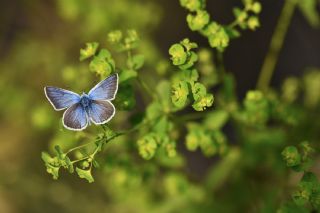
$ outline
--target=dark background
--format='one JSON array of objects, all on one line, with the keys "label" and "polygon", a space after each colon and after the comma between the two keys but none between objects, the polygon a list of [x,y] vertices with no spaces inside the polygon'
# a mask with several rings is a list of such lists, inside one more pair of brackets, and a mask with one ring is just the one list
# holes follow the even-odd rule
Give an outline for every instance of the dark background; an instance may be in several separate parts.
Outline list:
[{"label": "dark background", "polygon": [[[61,211],[72,212],[76,211],[87,212],[102,211],[105,200],[103,188],[99,185],[84,184],[79,178],[63,173],[61,179],[55,183],[47,173],[40,158],[40,151],[48,149],[49,142],[55,135],[54,123],[46,129],[37,129],[30,124],[30,116],[38,105],[44,106],[46,119],[49,123],[50,119],[59,122],[59,116],[47,104],[43,94],[43,86],[50,83],[59,86],[70,86],[71,82],[62,82],[61,77],[63,67],[67,64],[78,64],[79,50],[85,42],[98,39],[117,27],[125,29],[135,22],[149,22],[139,29],[142,38],[147,37],[160,52],[161,57],[169,60],[168,50],[171,45],[186,37],[198,43],[200,47],[208,47],[207,40],[195,32],[190,31],[186,22],[187,11],[180,6],[178,0],[136,0],[137,4],[150,4],[155,5],[155,11],[148,12],[162,15],[155,21],[141,20],[141,16],[128,19],[113,14],[115,25],[110,24],[95,33],[83,33],[88,25],[83,23],[81,18],[72,22],[68,22],[59,15],[57,1],[25,0],[8,1],[0,0],[0,82],[2,111],[0,117],[0,212],[43,212],[49,209],[53,212]],[[247,90],[254,89],[275,26],[281,11],[284,1],[274,0],[262,0],[261,27],[253,32],[248,30],[243,32],[240,38],[231,41],[231,45],[226,50],[224,59],[226,69],[235,75],[237,82],[237,92],[241,99]],[[300,11],[296,10],[287,34],[271,84],[278,89],[285,77],[292,75],[301,76],[307,67],[320,67],[320,30],[311,27]],[[207,9],[213,19],[224,24],[230,23],[233,19],[232,10],[233,6],[241,6],[241,2],[236,0],[207,0]],[[191,153],[189,157],[191,170],[201,174],[214,160],[208,160],[201,155]],[[77,88],[84,87],[78,81],[91,82],[81,77],[72,80]],[[91,204],[86,206],[78,205],[89,200]],[[106,1],[106,13],[109,2],[113,4],[114,0]],[[72,205],[65,202],[72,200]],[[88,83],[82,83],[88,88]],[[39,45],[36,49],[32,45]],[[124,14],[131,11],[123,11]],[[31,48],[27,45],[32,43]]]},{"label": "dark background", "polygon": [[[269,0],[262,0],[263,9],[260,17],[261,25],[255,32],[245,31],[239,39],[235,39],[225,53],[225,63],[227,69],[235,74],[238,84],[238,91],[241,98],[248,89],[255,88],[256,81],[266,53],[268,49],[269,43],[283,5],[283,1]],[[298,9],[296,10],[287,34],[272,81],[273,86],[279,86],[285,76],[292,75],[300,76],[306,67],[320,67],[320,30],[311,27]],[[0,42],[1,51],[0,56],[5,57],[10,51],[11,42],[20,34],[29,31],[45,31],[50,32],[53,26],[61,24],[55,10],[55,5],[53,1],[34,1],[31,4],[26,1],[7,1],[1,0],[1,7],[0,21],[1,25],[1,38]],[[162,18],[159,26],[152,33],[154,39],[157,45],[161,50],[164,56],[168,56],[167,51],[171,44],[186,37],[198,42],[201,47],[208,46],[207,40],[196,32],[190,31],[186,23],[186,18],[187,12],[179,5],[179,1],[163,0],[151,0],[162,7]],[[229,23],[233,20],[232,9],[235,5],[241,6],[240,1],[234,0],[225,1],[211,0],[207,2],[207,9],[213,19],[221,23]]]}]

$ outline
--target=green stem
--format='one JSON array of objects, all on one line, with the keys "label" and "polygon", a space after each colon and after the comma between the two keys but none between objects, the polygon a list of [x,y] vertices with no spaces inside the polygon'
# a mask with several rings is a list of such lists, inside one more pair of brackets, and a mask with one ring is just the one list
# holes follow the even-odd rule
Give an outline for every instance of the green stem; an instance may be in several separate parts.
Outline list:
[{"label": "green stem", "polygon": [[[138,83],[145,92],[149,94],[148,95],[154,99],[156,99],[157,98],[148,85],[138,76],[137,75],[137,79]],[[130,50],[127,51],[128,55],[129,56],[127,56],[130,61],[132,60],[132,55]],[[131,66],[129,66],[128,69],[133,69],[133,67]]]},{"label": "green stem", "polygon": [[286,0],[285,2],[280,16],[276,27],[271,39],[270,46],[261,69],[261,70],[257,83],[257,88],[260,90],[265,91],[268,89],[276,64],[278,60],[279,54],[282,48],[287,31],[294,13],[295,8],[297,3],[297,0]]},{"label": "green stem", "polygon": [[89,156],[85,156],[87,157],[83,157],[83,158],[72,161],[71,162],[72,164],[85,160],[89,158]]},{"label": "green stem", "polygon": [[138,75],[137,80],[142,89],[147,93],[154,99],[155,99],[156,101],[157,97],[155,94],[147,84],[146,84]]},{"label": "green stem", "polygon": [[84,144],[81,145],[70,149],[64,154],[69,154],[69,153],[74,151],[78,149],[80,149],[89,145],[93,144],[95,141],[94,141]]}]

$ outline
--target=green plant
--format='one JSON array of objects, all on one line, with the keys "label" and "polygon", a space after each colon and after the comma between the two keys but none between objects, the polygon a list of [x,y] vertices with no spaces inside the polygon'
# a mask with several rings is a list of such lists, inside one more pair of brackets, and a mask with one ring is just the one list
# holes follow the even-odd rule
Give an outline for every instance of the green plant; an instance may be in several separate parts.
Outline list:
[{"label": "green plant", "polygon": [[[272,39],[269,52],[266,57],[256,88],[247,92],[243,100],[238,99],[236,91],[236,82],[232,74],[224,69],[223,54],[233,39],[241,36],[240,30],[256,30],[260,25],[258,16],[262,8],[258,1],[243,0],[243,8],[234,8],[235,20],[227,26],[212,20],[205,8],[206,4],[205,0],[180,0],[180,5],[188,10],[187,21],[190,30],[195,31],[206,37],[212,50],[198,47],[197,43],[185,38],[171,46],[168,51],[172,65],[165,65],[161,69],[152,63],[152,67],[162,71],[147,73],[143,68],[146,56],[139,48],[143,42],[135,30],[122,31],[118,29],[107,34],[108,49],[97,42],[87,43],[85,48],[80,50],[80,61],[89,60],[89,70],[101,79],[115,72],[119,73],[120,78],[119,89],[115,102],[119,120],[103,125],[99,128],[89,128],[87,132],[76,133],[77,144],[55,146],[54,157],[45,152],[41,154],[48,171],[56,180],[59,176],[59,171],[63,168],[90,182],[94,181],[92,173],[95,168],[114,179],[118,192],[113,192],[115,197],[121,197],[128,188],[144,197],[150,195],[159,196],[166,205],[162,207],[164,212],[178,210],[180,205],[189,207],[191,212],[199,208],[205,211],[213,207],[232,212],[236,210],[234,206],[225,206],[226,202],[241,197],[238,202],[247,210],[256,209],[255,203],[265,203],[258,207],[260,211],[277,211],[290,212],[290,209],[318,209],[318,199],[319,184],[314,173],[309,172],[311,156],[317,154],[310,144],[316,147],[319,140],[319,122],[311,126],[310,121],[319,118],[319,108],[320,96],[319,81],[320,71],[316,68],[312,68],[305,73],[302,78],[292,77],[285,79],[281,90],[272,89],[269,85],[286,32],[294,10],[298,6],[305,10],[311,6],[302,6],[295,0],[286,0],[280,20]],[[276,182],[286,181],[287,175],[278,154],[285,148],[282,153],[288,167],[304,174],[300,182],[298,191],[293,194],[294,203],[279,208],[278,202],[287,199],[273,195],[282,193],[283,188],[269,187],[270,183],[263,183],[250,179],[250,174],[272,176]],[[194,152],[198,150],[206,157],[215,157],[219,160],[211,167],[207,169],[207,174],[199,181],[185,171],[188,166],[185,152]],[[222,189],[228,184],[238,189],[225,195]],[[294,145],[306,140],[311,143],[301,143],[300,150]],[[253,184],[258,190],[246,191]],[[229,127],[235,139],[227,133]],[[237,190],[245,192],[242,197]],[[102,153],[107,144],[106,153]],[[313,14],[312,23],[316,22]]]}]

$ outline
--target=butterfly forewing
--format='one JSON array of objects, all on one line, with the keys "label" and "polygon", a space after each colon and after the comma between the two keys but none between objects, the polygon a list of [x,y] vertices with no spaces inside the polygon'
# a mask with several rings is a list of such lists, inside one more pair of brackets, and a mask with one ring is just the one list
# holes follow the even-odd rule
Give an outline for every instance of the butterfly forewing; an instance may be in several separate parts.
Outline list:
[{"label": "butterfly forewing", "polygon": [[49,86],[44,88],[45,92],[47,98],[54,108],[56,110],[62,110],[67,108],[79,102],[80,100],[80,96],[77,94],[71,91],[66,90],[55,87],[54,87]]},{"label": "butterfly forewing", "polygon": [[110,76],[96,85],[95,87],[90,90],[88,94],[91,99],[94,100],[112,100],[114,99],[117,92],[118,86],[118,75],[116,74],[114,74]]},{"label": "butterfly forewing", "polygon": [[88,114],[91,121],[96,124],[103,124],[107,122],[114,116],[115,112],[115,108],[111,102],[107,101],[102,101],[94,100],[91,102],[91,106],[88,109]]}]

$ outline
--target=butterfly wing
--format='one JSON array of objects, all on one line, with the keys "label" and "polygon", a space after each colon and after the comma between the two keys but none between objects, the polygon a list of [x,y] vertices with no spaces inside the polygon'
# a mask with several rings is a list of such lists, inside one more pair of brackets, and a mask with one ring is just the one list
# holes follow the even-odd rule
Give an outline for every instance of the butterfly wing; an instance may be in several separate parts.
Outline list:
[{"label": "butterfly wing", "polygon": [[80,103],[76,103],[70,107],[64,112],[62,120],[64,127],[70,130],[79,131],[80,131],[84,129],[88,126],[89,121],[87,113]]},{"label": "butterfly wing", "polygon": [[106,123],[110,120],[111,120],[115,113],[115,108],[112,103],[108,101],[92,100],[90,107],[88,109],[88,115],[91,121],[95,124],[102,124]]},{"label": "butterfly wing", "polygon": [[94,100],[112,100],[114,99],[118,89],[118,74],[113,74],[104,80],[98,83],[95,87],[90,90],[88,94],[91,99]]},{"label": "butterfly wing", "polygon": [[67,108],[79,102],[80,100],[80,96],[77,94],[71,91],[62,89],[60,88],[48,86],[44,88],[45,94],[47,98],[52,105],[55,110],[62,110]]}]

